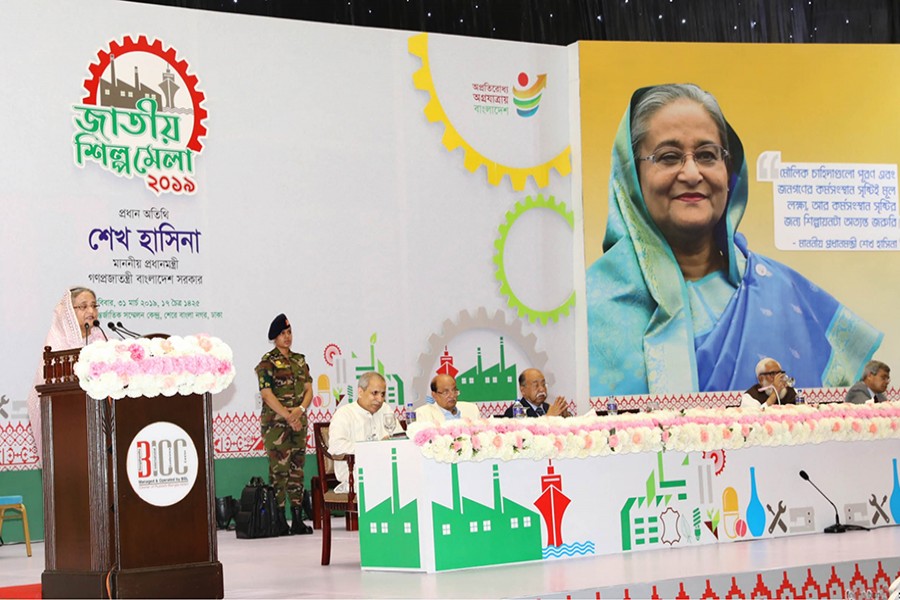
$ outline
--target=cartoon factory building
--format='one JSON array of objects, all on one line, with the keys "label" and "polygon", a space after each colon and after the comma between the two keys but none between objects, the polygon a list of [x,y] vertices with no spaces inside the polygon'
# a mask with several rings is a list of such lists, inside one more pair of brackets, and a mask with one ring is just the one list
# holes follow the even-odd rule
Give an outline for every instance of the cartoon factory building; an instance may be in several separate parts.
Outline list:
[{"label": "cartoon factory building", "polygon": [[501,495],[499,465],[493,465],[493,507],[489,507],[462,496],[459,481],[458,465],[454,463],[451,467],[452,506],[448,507],[436,502],[432,503],[434,534],[435,567],[438,571],[476,566],[538,560],[542,559],[541,536],[537,513]]},{"label": "cartoon factory building", "polygon": [[[663,452],[658,452],[657,457],[657,469],[651,471],[646,481],[644,495],[631,497],[626,500],[620,512],[622,545],[622,551],[630,551],[638,547],[656,546],[663,541],[661,514],[670,504],[675,499],[682,501],[687,499],[685,480],[666,479],[663,467]],[[689,459],[686,455],[682,466],[686,466]]]},{"label": "cartoon factory building", "polygon": [[457,378],[457,384],[460,391],[460,401],[470,402],[483,401],[511,400],[517,398],[516,364],[506,366],[504,339],[499,337],[499,363],[486,368],[483,367],[482,352],[481,346],[477,348],[477,358],[476,365],[460,374]]},{"label": "cartoon factory building", "polygon": [[368,567],[388,566],[398,568],[420,568],[420,558],[419,525],[416,499],[401,508],[399,490],[397,456],[397,449],[392,448],[392,495],[371,509],[366,508],[364,475],[363,469],[359,469],[358,482],[359,495],[358,500],[360,514],[359,519],[360,525],[359,529],[361,564]]}]

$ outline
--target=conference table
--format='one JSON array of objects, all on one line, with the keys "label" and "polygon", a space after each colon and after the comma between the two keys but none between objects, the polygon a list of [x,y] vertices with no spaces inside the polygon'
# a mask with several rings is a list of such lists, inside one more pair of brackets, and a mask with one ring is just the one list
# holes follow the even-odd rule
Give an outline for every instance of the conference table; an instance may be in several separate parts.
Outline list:
[{"label": "conference table", "polygon": [[359,538],[362,569],[436,572],[533,561],[553,561],[665,548],[678,549],[821,533],[837,522],[874,528],[893,525],[900,520],[900,489],[897,460],[900,455],[900,402],[877,404],[774,407],[764,411],[729,408],[663,410],[601,417],[592,415],[569,418],[499,419],[411,425],[406,439],[359,443],[356,452],[356,484],[359,496]]}]

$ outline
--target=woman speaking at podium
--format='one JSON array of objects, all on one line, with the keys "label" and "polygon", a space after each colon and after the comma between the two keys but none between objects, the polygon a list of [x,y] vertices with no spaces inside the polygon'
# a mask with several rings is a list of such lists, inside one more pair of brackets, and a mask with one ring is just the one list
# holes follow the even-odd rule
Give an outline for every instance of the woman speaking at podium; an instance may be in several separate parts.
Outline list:
[{"label": "woman speaking at podium", "polygon": [[[96,295],[91,289],[84,287],[74,287],[67,290],[54,309],[53,319],[43,347],[48,346],[54,351],[83,347],[91,342],[104,339],[102,332],[94,324],[98,317],[98,307]],[[40,399],[35,387],[44,383],[43,372],[43,360],[42,359],[33,384],[28,394],[27,407],[39,461],[42,455],[41,417]]]}]

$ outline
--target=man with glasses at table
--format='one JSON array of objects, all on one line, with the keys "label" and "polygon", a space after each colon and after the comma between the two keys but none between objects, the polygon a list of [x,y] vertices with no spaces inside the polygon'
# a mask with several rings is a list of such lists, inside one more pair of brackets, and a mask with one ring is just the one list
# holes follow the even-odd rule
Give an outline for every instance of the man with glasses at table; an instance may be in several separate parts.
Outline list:
[{"label": "man with glasses at table", "polygon": [[[335,412],[330,423],[329,432],[329,452],[333,455],[351,454],[355,452],[356,442],[383,440],[390,437],[395,419],[393,407],[386,402],[387,386],[383,375],[375,371],[365,373],[358,378],[357,400],[342,405]],[[334,468],[339,484],[334,490],[338,493],[346,493],[349,489],[349,470],[346,461],[335,461]],[[384,418],[387,413],[390,417]]]},{"label": "man with glasses at table", "polygon": [[860,404],[873,400],[878,403],[887,401],[885,393],[890,383],[890,367],[884,363],[876,360],[871,360],[864,366],[862,379],[849,388],[844,401],[849,403]]},{"label": "man with glasses at table", "polygon": [[755,370],[759,382],[752,386],[742,395],[741,407],[770,406],[774,404],[796,404],[796,392],[794,388],[789,386],[787,376],[778,361],[766,356],[758,362]]},{"label": "man with glasses at table", "polygon": [[545,377],[542,372],[535,368],[530,368],[523,371],[518,378],[521,396],[517,401],[504,412],[503,417],[510,418],[514,417],[514,410],[517,404],[522,405],[526,417],[557,416],[568,417],[567,402],[565,397],[559,395],[552,403],[547,401],[548,393]]},{"label": "man with glasses at table", "polygon": [[459,391],[454,378],[446,374],[439,374],[430,381],[431,396],[426,399],[426,404],[416,409],[416,422],[431,422],[439,425],[446,421],[459,419],[476,420],[480,418],[479,408],[473,403],[467,402],[459,402]]}]

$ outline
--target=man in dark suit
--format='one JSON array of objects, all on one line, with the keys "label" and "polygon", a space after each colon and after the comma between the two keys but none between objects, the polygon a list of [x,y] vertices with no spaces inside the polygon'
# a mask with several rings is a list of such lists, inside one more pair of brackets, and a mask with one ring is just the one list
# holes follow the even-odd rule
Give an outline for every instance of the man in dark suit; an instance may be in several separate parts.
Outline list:
[{"label": "man in dark suit", "polygon": [[871,360],[864,366],[862,379],[849,388],[845,397],[844,401],[849,403],[860,404],[864,403],[874,398],[874,402],[883,402],[887,400],[885,393],[890,382],[890,367],[884,363],[876,360]]},{"label": "man in dark suit", "polygon": [[566,397],[559,396],[551,403],[547,401],[548,395],[545,377],[539,369],[530,368],[523,371],[518,378],[521,396],[517,401],[504,412],[503,417],[513,418],[514,407],[518,404],[522,405],[526,417],[555,416],[568,417]]}]

